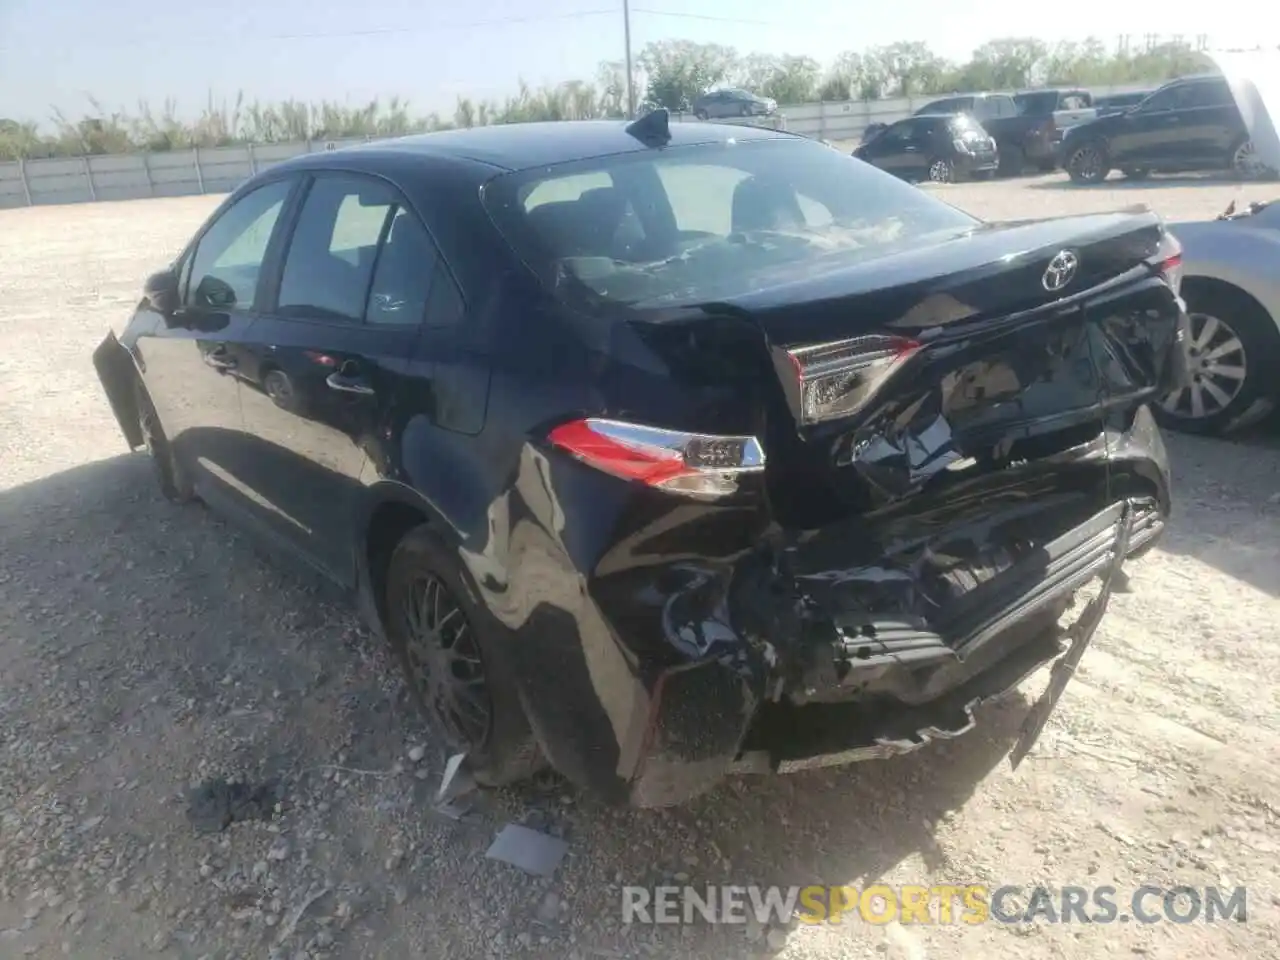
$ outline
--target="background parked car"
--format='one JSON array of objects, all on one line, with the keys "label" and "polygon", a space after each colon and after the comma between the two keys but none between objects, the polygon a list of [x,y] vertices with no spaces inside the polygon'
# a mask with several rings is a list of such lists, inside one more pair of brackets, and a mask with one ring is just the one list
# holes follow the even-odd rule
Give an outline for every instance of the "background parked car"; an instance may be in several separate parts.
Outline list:
[{"label": "background parked car", "polygon": [[[1237,207],[1235,203],[1215,220],[1171,224],[1183,247],[1181,293],[1187,305],[1190,379],[1184,388],[1166,396],[1155,410],[1165,425],[1193,433],[1218,434],[1255,421],[1273,408],[1280,393],[1276,386],[1280,362],[1280,196]],[[1280,117],[1280,89],[1273,81],[1280,76],[1280,51],[1213,55],[1229,77],[1232,96],[1243,109],[1260,163],[1280,170],[1280,142],[1274,120]]]},{"label": "background parked car", "polygon": [[[1063,102],[1058,91],[1047,91],[1053,98],[1036,100],[1034,112],[1028,112],[1008,93],[979,93],[950,96],[930,102],[915,112],[914,117],[947,115],[964,113],[976,120],[997,143],[1000,163],[999,172],[1003,175],[1017,175],[1029,161],[1047,171],[1056,165],[1057,129],[1053,115]],[[869,142],[887,125],[873,124],[864,132],[864,142]]]},{"label": "background parked car", "polygon": [[1214,74],[1179,79],[1163,85],[1130,111],[1097,118],[1071,128],[1064,137],[1061,150],[1062,165],[1075,183],[1100,183],[1116,167],[1128,177],[1141,178],[1155,172],[1230,170],[1252,179],[1265,171],[1256,159],[1252,141],[1225,77]]},{"label": "background parked car", "polygon": [[725,88],[706,92],[697,98],[692,105],[692,111],[699,120],[739,117],[766,116],[775,113],[777,108],[776,100],[759,96],[738,88]]},{"label": "background parked car", "polygon": [[996,142],[978,122],[965,113],[935,116],[914,116],[888,126],[877,136],[855,149],[854,156],[903,179],[947,182],[989,175],[998,168],[999,157]]}]

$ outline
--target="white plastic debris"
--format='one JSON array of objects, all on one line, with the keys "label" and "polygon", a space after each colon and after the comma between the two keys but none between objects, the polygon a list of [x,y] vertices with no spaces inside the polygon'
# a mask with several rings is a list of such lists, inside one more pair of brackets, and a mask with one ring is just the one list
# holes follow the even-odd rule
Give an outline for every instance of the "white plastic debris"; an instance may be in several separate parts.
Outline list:
[{"label": "white plastic debris", "polygon": [[552,875],[567,851],[567,843],[562,839],[516,824],[508,824],[499,833],[485,854],[486,858],[493,859],[508,863],[535,876],[548,877]]}]

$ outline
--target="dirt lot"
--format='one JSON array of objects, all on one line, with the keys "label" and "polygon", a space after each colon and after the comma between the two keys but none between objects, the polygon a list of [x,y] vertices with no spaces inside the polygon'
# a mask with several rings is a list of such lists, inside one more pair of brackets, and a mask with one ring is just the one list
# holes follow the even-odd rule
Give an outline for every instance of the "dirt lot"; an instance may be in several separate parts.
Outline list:
[{"label": "dirt lot", "polygon": [[[1266,433],[1235,443],[1170,438],[1177,479],[1177,517],[1162,548],[1133,567],[1133,592],[1119,597],[1035,755],[1014,774],[1004,761],[1025,701],[985,711],[978,732],[906,759],[781,779],[737,779],[688,807],[658,813],[605,809],[551,778],[523,790],[485,795],[471,820],[458,823],[427,810],[443,759],[409,708],[387,658],[341,602],[275,563],[202,508],[175,508],[160,499],[143,456],[127,455],[93,375],[88,354],[106,329],[121,324],[146,272],[164,262],[216,201],[200,198],[0,212],[0,444],[0,957],[170,958],[675,957],[735,958],[779,948],[786,957],[1017,958],[1280,956],[1280,551],[1280,447]],[[618,886],[685,878],[700,883],[1115,885],[1122,912],[1139,885],[1248,885],[1248,923],[1190,924],[843,925],[794,929],[623,926]],[[1172,219],[1216,214],[1239,188],[1188,181],[1081,190],[1052,179],[941,188],[947,200],[986,217],[1040,215],[1148,202]],[[242,822],[213,837],[196,834],[186,816],[185,789],[216,775],[278,781],[280,810],[269,822]],[[513,818],[563,834],[571,850],[552,881],[534,881],[482,856],[497,827]]]}]

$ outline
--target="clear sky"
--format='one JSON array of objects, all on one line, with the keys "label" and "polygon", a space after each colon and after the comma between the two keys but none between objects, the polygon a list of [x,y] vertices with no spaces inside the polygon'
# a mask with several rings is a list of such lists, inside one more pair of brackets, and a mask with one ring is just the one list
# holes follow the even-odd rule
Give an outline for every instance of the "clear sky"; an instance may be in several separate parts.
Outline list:
[{"label": "clear sky", "polygon": [[[75,117],[87,110],[87,92],[108,108],[134,109],[141,98],[158,107],[171,96],[183,114],[197,114],[211,90],[216,100],[295,98],[359,103],[375,96],[401,95],[418,111],[452,111],[458,95],[498,98],[513,91],[520,76],[533,85],[594,76],[598,61],[621,58],[623,43],[621,0],[477,0],[447,6],[422,0],[204,0],[188,4],[163,0],[0,0],[0,116],[45,121],[54,106]],[[1037,36],[1049,41],[1098,35],[1111,47],[1122,33],[1207,34],[1219,44],[1258,44],[1258,16],[1269,22],[1272,44],[1280,31],[1280,17],[1265,3],[1206,3],[1201,0],[1166,0],[1154,6],[1099,0],[1075,0],[1066,6],[1041,0],[989,0],[972,5],[945,0],[633,0],[633,49],[657,39],[677,38],[724,43],[741,51],[806,54],[828,63],[840,52],[906,40],[923,40],[945,57],[961,59],[984,40],[1002,36]]]}]

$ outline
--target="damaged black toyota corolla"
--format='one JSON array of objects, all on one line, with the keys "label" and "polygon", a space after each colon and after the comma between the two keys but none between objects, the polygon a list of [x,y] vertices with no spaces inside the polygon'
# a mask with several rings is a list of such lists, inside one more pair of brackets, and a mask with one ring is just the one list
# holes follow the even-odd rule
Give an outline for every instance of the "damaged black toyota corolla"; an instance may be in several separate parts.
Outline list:
[{"label": "damaged black toyota corolla", "polygon": [[[426,135],[300,158],[261,173],[229,197],[170,268],[154,276],[123,336],[104,341],[93,359],[130,446],[147,445],[167,496],[204,499],[349,588],[400,658],[414,694],[483,783],[511,782],[544,764],[611,799],[649,806],[684,801],[733,771],[780,770],[892,755],[969,728],[972,708],[1056,657],[1055,696],[1090,636],[1124,559],[1153,543],[1170,511],[1167,457],[1146,405],[1184,377],[1177,243],[1150,212],[985,224],[890,176],[814,141],[762,129],[668,122],[662,112],[638,121],[505,126]],[[1073,624],[1072,597],[1093,580],[1103,588]],[[1013,753],[1025,753],[1047,711],[1040,710]]]}]

